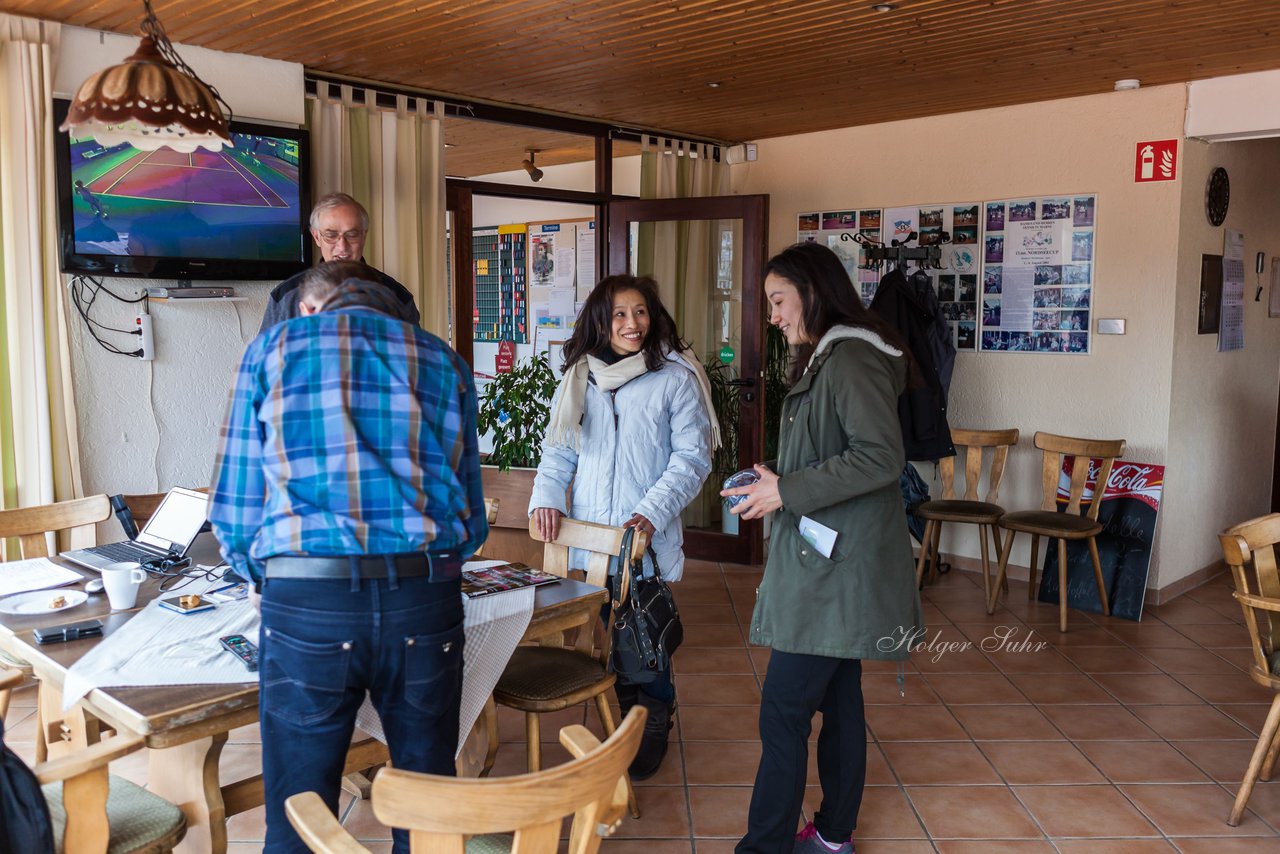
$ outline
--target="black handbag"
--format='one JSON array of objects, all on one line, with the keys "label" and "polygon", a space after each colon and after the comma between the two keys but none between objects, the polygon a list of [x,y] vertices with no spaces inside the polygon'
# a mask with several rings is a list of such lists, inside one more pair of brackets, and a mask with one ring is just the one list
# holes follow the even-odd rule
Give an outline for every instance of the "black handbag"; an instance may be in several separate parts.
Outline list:
[{"label": "black handbag", "polygon": [[612,649],[609,666],[625,684],[646,684],[669,669],[671,656],[683,640],[683,629],[672,592],[660,575],[653,548],[646,550],[654,566],[654,577],[643,576],[643,559],[630,561],[635,529],[627,528],[622,541],[617,570],[609,580],[609,589],[612,607]]}]

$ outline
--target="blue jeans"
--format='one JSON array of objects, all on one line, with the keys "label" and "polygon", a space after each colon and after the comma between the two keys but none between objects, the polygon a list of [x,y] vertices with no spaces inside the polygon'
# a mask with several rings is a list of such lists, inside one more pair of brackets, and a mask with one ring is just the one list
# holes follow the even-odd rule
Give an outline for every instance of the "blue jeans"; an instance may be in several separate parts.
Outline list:
[{"label": "blue jeans", "polygon": [[[368,690],[381,719],[393,766],[400,769],[452,776],[455,771],[463,665],[463,610],[459,580],[434,582],[415,576],[391,585],[387,580],[267,579],[263,585],[260,663],[260,716],[267,830],[265,852],[309,852],[291,826],[283,808],[286,799],[296,793],[314,790],[337,813],[341,774],[358,710]],[[408,854],[408,834],[395,830],[393,851]]]}]

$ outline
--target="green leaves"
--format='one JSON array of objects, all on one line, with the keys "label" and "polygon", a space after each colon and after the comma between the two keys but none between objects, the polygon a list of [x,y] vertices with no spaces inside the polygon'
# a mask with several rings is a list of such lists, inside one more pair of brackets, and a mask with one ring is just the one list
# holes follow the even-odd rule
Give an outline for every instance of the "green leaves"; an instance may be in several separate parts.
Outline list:
[{"label": "green leaves", "polygon": [[514,467],[536,467],[540,461],[541,443],[550,417],[550,403],[556,388],[557,380],[545,354],[537,354],[516,364],[511,372],[499,374],[489,383],[479,401],[478,426],[481,433],[492,432],[494,448],[487,461],[504,471]]}]

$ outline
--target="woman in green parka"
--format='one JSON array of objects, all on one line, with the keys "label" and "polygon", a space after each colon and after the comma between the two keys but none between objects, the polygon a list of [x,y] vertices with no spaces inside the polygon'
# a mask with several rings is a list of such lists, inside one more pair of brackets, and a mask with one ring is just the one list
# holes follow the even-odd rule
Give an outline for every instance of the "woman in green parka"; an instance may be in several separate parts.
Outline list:
[{"label": "woman in green parka", "polygon": [[[909,540],[898,482],[905,461],[896,401],[909,382],[910,360],[898,335],[865,308],[838,257],[824,245],[801,242],[782,251],[767,263],[764,287],[771,318],[793,348],[791,387],[783,406],[776,471],[756,465],[759,482],[720,493],[747,496],[732,512],[747,520],[774,514],[769,554],[752,621],[750,642],[772,648],[760,709],[761,758],[750,807],[747,832],[736,848],[737,854],[853,853],[852,839],[865,782],[866,748],[861,673],[862,659],[905,660],[924,629]],[[816,752],[824,799],[813,820],[794,838],[803,803],[812,716],[819,709],[824,715]]]}]

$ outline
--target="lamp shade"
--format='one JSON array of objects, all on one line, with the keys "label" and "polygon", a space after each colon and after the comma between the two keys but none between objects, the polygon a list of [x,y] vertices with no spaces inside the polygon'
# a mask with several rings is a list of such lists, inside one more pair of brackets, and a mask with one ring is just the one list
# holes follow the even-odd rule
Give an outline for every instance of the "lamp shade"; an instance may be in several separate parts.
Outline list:
[{"label": "lamp shade", "polygon": [[139,150],[153,150],[163,147],[190,153],[200,146],[216,153],[224,144],[232,145],[227,122],[212,91],[205,83],[175,66],[161,54],[151,36],[144,36],[136,52],[120,64],[104,69],[86,79],[75,95],[61,129],[82,137],[91,136],[104,146],[128,143]]}]

